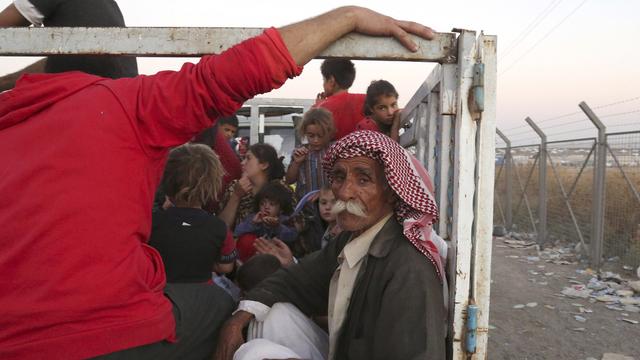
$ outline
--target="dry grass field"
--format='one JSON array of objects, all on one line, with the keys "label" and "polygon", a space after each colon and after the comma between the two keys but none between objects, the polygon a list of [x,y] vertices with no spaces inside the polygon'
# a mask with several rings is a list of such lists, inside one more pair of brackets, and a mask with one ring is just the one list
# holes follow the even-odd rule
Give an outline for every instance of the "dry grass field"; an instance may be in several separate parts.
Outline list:
[{"label": "dry grass field", "polygon": [[[591,238],[593,187],[593,166],[587,165],[581,174],[579,166],[560,166],[556,163],[555,175],[551,166],[547,165],[547,211],[548,215],[547,226],[550,240],[577,244],[582,240],[588,245]],[[604,257],[609,258],[618,258],[623,265],[636,267],[640,265],[640,203],[626,180],[635,186],[636,191],[640,191],[640,167],[630,166],[623,167],[627,179],[623,175],[619,168],[615,166],[607,167],[606,174],[604,244]],[[539,186],[537,165],[531,172],[532,164],[515,166],[513,178],[513,196],[512,200],[513,214],[513,221],[517,229],[524,232],[535,232],[531,217],[538,226],[538,196]],[[506,177],[504,169],[496,181],[496,195],[494,203],[494,224],[504,224],[503,213],[506,208]],[[529,213],[520,187],[525,188],[531,214]],[[565,200],[565,195],[569,197],[570,211]],[[525,184],[530,173],[529,185]],[[521,185],[517,183],[519,175]]]}]

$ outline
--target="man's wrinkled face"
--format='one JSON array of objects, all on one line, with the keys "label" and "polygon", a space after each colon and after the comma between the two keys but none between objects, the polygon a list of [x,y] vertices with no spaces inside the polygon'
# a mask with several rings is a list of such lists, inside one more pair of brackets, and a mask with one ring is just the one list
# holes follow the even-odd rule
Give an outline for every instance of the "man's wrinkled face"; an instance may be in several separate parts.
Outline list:
[{"label": "man's wrinkled face", "polygon": [[386,215],[392,211],[392,193],[387,185],[382,166],[376,161],[367,157],[355,157],[348,159],[341,159],[336,162],[332,170],[332,188],[337,200],[334,209],[340,211],[337,215],[337,223],[343,230],[359,233],[367,229],[375,224]]}]

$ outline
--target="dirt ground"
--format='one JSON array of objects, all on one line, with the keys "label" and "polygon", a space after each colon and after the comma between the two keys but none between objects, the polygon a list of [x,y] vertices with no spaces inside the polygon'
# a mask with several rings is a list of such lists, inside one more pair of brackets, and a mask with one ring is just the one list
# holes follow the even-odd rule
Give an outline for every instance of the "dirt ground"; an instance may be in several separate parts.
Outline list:
[{"label": "dirt ground", "polygon": [[[602,359],[604,353],[615,353],[631,356],[635,359],[640,360],[640,324],[627,323],[618,319],[623,318],[640,321],[640,313],[609,310],[602,301],[593,303],[586,299],[579,299],[564,297],[560,294],[564,288],[578,282],[586,284],[592,276],[575,271],[586,268],[583,264],[558,264],[546,262],[544,258],[537,261],[531,261],[531,257],[538,256],[536,248],[516,249],[505,246],[504,238],[494,238],[492,269],[490,322],[488,359]],[[513,307],[518,304],[530,304],[536,302],[537,306],[518,309]],[[624,278],[635,280],[635,275],[629,272],[620,274]],[[587,319],[584,323],[575,319],[575,314]],[[579,303],[587,312],[581,313]]]}]

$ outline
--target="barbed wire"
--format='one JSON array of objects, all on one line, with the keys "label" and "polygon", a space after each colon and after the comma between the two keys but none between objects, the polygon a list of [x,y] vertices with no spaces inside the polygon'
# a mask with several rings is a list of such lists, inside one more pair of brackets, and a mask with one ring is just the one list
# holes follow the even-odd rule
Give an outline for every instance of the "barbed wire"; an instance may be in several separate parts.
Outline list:
[{"label": "barbed wire", "polygon": [[556,30],[566,21],[582,7],[588,0],[584,0],[579,4],[568,14],[559,22],[554,26],[546,33],[535,43],[523,53],[505,69],[498,74],[498,77],[500,77],[511,69],[524,58],[540,44]]},{"label": "barbed wire", "polygon": [[[636,96],[630,98],[619,100],[606,104],[596,106],[591,108],[594,110],[602,109],[635,101],[640,100],[640,96]],[[536,124],[546,123],[547,122],[581,114],[585,114],[581,111],[577,111],[568,113],[541,120],[536,122]],[[611,114],[599,116],[601,118],[611,117],[616,116],[634,113],[640,112],[640,108],[632,111],[615,114]],[[501,129],[501,131],[506,132],[512,130],[516,130],[530,127],[526,124],[515,127]]]},{"label": "barbed wire", "polygon": [[640,113],[640,109],[637,109],[633,110],[625,112],[615,113],[598,116],[600,118],[607,118],[614,117],[631,114],[636,113]]},{"label": "barbed wire", "polygon": [[568,122],[544,127],[544,129],[550,129],[560,127],[562,127],[573,124],[585,122],[590,124],[591,123],[589,119],[581,118],[583,119]]}]

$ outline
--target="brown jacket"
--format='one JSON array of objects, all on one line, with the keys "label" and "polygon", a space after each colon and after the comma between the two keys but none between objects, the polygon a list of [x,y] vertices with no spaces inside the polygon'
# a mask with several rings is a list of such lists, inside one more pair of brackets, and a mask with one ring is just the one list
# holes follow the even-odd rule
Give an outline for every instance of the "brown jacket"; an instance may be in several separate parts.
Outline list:
[{"label": "brown jacket", "polygon": [[[341,335],[337,343],[336,360],[347,359],[378,359],[382,360],[425,359],[445,359],[445,315],[442,288],[432,264],[403,236],[401,225],[392,217],[375,237],[358,275]],[[277,302],[291,302],[307,315],[327,315],[330,279],[338,265],[337,258],[352,234],[344,233],[323,249],[307,256],[298,264],[279,271],[261,283],[247,295],[246,299],[260,302],[270,307]]]}]

